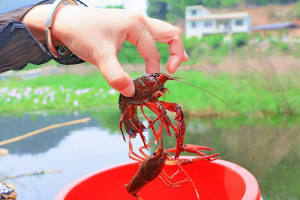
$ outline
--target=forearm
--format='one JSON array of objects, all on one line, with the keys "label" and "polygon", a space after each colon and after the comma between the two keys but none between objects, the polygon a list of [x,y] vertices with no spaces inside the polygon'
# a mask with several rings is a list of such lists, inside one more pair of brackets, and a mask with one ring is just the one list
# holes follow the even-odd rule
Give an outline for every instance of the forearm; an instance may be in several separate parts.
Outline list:
[{"label": "forearm", "polygon": [[[51,11],[52,7],[52,5],[40,5],[35,7],[26,14],[22,20],[26,25],[35,39],[39,41],[44,44],[46,44],[45,35],[45,24],[48,16]],[[56,16],[63,10],[65,6],[60,6],[58,9],[54,18],[52,30],[52,39],[55,45],[63,45],[62,41],[58,38],[60,38],[56,28]]]},{"label": "forearm", "polygon": [[[45,22],[52,6],[52,4],[46,4],[49,3],[44,1],[45,5],[39,5],[33,8],[34,5],[21,8],[6,13],[0,14],[0,73],[10,70],[19,70],[24,68],[29,63],[39,65],[49,61],[50,59],[54,59],[58,62],[62,64],[68,65],[81,63],[84,61],[73,55],[70,57],[57,59],[52,56],[45,45]],[[61,9],[66,10],[65,7],[78,7],[76,6],[61,6],[55,16],[52,29],[52,38],[55,45],[64,45],[65,40],[61,40],[65,34],[64,32],[58,32],[59,29],[63,30],[62,28],[57,28],[58,24],[62,27],[70,20],[69,18],[64,21],[60,19],[56,21],[57,15],[61,15],[61,13],[70,14],[69,12],[60,12]],[[68,28],[65,32],[69,32]],[[26,13],[26,16],[22,16]],[[63,15],[61,18],[65,18]],[[56,22],[60,20],[60,23]]]}]

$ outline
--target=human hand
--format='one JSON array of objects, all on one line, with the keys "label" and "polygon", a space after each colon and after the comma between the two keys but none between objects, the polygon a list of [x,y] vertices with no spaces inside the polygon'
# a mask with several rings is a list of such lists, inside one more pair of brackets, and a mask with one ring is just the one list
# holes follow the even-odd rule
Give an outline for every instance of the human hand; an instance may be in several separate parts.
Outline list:
[{"label": "human hand", "polygon": [[[52,27],[52,38],[55,45],[63,45],[67,47],[77,56],[83,60],[97,66],[100,71],[110,86],[116,89],[124,95],[129,97],[134,95],[135,89],[133,82],[129,75],[124,71],[117,59],[117,54],[125,40],[129,41],[136,46],[138,51],[145,61],[146,65],[146,73],[156,73],[160,72],[160,56],[155,41],[169,44],[169,51],[171,55],[167,64],[167,69],[169,73],[173,74],[181,63],[188,60],[188,56],[185,52],[180,29],[165,22],[147,17],[134,12],[121,9],[102,9],[72,6],[60,6],[55,15]],[[25,23],[35,38],[45,44],[45,21],[53,5],[40,5],[31,10],[23,19]]]}]

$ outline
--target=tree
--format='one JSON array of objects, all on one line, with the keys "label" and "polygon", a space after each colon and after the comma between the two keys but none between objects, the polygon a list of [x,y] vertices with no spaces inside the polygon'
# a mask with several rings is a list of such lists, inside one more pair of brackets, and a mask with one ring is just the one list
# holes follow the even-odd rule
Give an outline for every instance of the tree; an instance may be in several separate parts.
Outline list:
[{"label": "tree", "polygon": [[242,4],[260,6],[271,4],[288,4],[297,2],[297,0],[148,0],[148,7],[147,12],[150,17],[152,17],[173,22],[177,21],[180,18],[185,18],[185,10],[186,6],[198,5],[202,5],[209,8],[217,8],[234,7]]},{"label": "tree", "polygon": [[295,3],[298,1],[296,0],[245,0],[246,5],[251,5],[260,6],[270,4],[278,4],[282,5],[287,4]]},{"label": "tree", "polygon": [[149,17],[155,18],[163,20],[166,20],[167,8],[168,3],[166,2],[161,1],[157,0],[148,0],[148,2],[147,13]]},{"label": "tree", "polygon": [[299,1],[294,5],[293,10],[294,12],[296,17],[299,18],[300,18],[300,1]]},{"label": "tree", "polygon": [[124,9],[124,5],[122,4],[123,5],[118,5],[112,6],[110,5],[105,8],[119,9]]},{"label": "tree", "polygon": [[166,17],[168,21],[177,21],[178,18],[184,18],[185,16],[185,7],[187,6],[198,5],[202,5],[202,0],[161,0],[161,2],[163,2],[167,3],[167,13]]}]

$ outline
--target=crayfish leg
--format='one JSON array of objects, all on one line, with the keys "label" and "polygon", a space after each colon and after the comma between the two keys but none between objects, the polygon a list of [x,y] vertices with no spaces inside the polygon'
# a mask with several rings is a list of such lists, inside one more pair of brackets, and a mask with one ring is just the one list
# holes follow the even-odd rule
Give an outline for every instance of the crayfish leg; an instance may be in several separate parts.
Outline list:
[{"label": "crayfish leg", "polygon": [[160,91],[156,91],[153,96],[156,100],[157,99],[162,96],[163,96],[165,100],[165,96],[164,93]]},{"label": "crayfish leg", "polygon": [[164,125],[162,115],[164,115],[160,113],[156,108],[157,105],[154,103],[147,102],[146,104],[145,102],[145,106],[155,113],[157,116],[157,118],[152,122],[152,126],[158,119],[161,119],[161,124],[158,131],[156,132],[156,136],[155,140],[157,140],[161,137],[163,125]]},{"label": "crayfish leg", "polygon": [[[221,153],[216,153],[211,155],[207,155],[202,152],[199,151],[202,150],[206,150],[213,151],[213,149],[208,147],[195,145],[189,144],[185,144],[187,145],[183,145],[180,151],[180,153],[185,151],[186,152],[193,153],[197,154],[201,156],[200,158],[186,159],[182,159],[175,161],[174,159],[172,160],[168,159],[165,163],[167,164],[165,165],[178,165],[176,164],[183,165],[187,165],[192,164],[199,161],[213,161],[221,158],[215,156],[221,155],[219,154]],[[175,147],[176,148],[172,148],[165,150],[168,153],[177,153],[178,151],[179,150]]]},{"label": "crayfish leg", "polygon": [[[149,126],[152,130],[155,137],[157,140],[157,135],[155,129],[153,125],[155,122],[150,119],[145,113],[143,107],[143,105],[141,105],[140,108],[142,113],[147,120],[149,124]],[[159,119],[158,116],[157,119]]]},{"label": "crayfish leg", "polygon": [[130,109],[131,108],[127,107],[122,116],[119,123],[119,127],[121,131],[123,138],[124,142],[126,142],[126,140],[123,130],[123,126],[122,128],[125,117],[129,111]]},{"label": "crayfish leg", "polygon": [[210,155],[203,157],[196,158],[190,159],[181,159],[174,161],[176,160],[168,160],[164,163],[167,165],[188,165],[193,164],[197,162],[208,162],[220,159],[220,157],[215,157],[221,154],[217,153],[215,154]]},{"label": "crayfish leg", "polygon": [[170,180],[172,180],[175,176],[181,172],[182,172],[182,170],[178,170],[173,174],[170,176],[164,171],[166,170],[162,170],[162,174],[164,174],[164,176]]},{"label": "crayfish leg", "polygon": [[[171,122],[167,115],[166,116],[166,112],[162,104],[157,102],[156,103],[148,102],[144,104],[146,105],[145,106],[149,108],[152,111],[158,116],[153,122],[153,124],[159,119],[161,119],[161,123],[162,122],[165,124],[166,128],[167,131],[170,136],[171,136],[171,134],[168,126],[170,126],[168,125],[172,123]],[[158,133],[159,131],[157,133],[160,137],[161,133]],[[162,133],[162,130],[161,131]]]},{"label": "crayfish leg", "polygon": [[[207,155],[200,151],[203,150],[214,151],[214,149],[208,147],[195,145],[189,144],[185,144],[187,145],[183,145],[180,151],[181,152],[186,151],[184,152],[195,153],[201,156],[207,156]],[[169,153],[175,153],[177,152],[177,148],[175,146],[174,148],[170,148],[166,150]]]},{"label": "crayfish leg", "polygon": [[165,120],[165,127],[169,136],[171,137],[172,136],[170,132],[170,127],[169,129],[170,124],[173,125],[169,119]]},{"label": "crayfish leg", "polygon": [[136,195],[134,197],[138,200],[143,200],[140,196]]},{"label": "crayfish leg", "polygon": [[[147,158],[150,157],[142,150],[147,148],[143,147],[145,146],[141,147],[140,146],[139,150],[141,154]],[[147,145],[147,147],[152,147],[150,145],[150,141]]]},{"label": "crayfish leg", "polygon": [[[139,127],[138,129],[134,123],[133,124],[132,117],[132,110],[130,110],[129,113],[129,121],[133,128],[139,133],[141,138],[143,142],[145,147],[147,148],[146,141],[145,137],[142,132],[142,126],[141,122],[139,122],[138,118],[137,120],[139,123]],[[138,113],[134,113],[135,116],[137,116],[137,114]],[[136,112],[136,108],[135,111]]]},{"label": "crayfish leg", "polygon": [[162,175],[159,175],[159,177],[169,188],[178,187],[179,187],[181,183],[188,181],[190,180],[187,178],[181,181],[180,181],[173,183],[169,180],[168,179],[164,174],[160,174]]},{"label": "crayfish leg", "polygon": [[[142,157],[137,154],[133,151],[133,148],[130,137],[129,140],[130,140],[129,145],[129,153],[128,154],[130,159],[137,161],[140,163],[141,163],[146,159]],[[132,155],[136,156],[138,158],[133,157]]]},{"label": "crayfish leg", "polygon": [[175,120],[177,120],[176,126],[175,129],[172,127],[175,131],[176,144],[177,150],[175,154],[175,159],[177,159],[182,151],[181,149],[182,149],[185,133],[185,126],[184,115],[181,108],[177,103],[165,102],[159,101],[159,103],[161,103],[166,110],[173,112],[175,112]]},{"label": "crayfish leg", "polygon": [[162,91],[164,95],[166,91],[167,93],[168,91],[169,95],[171,95],[170,91],[166,88],[163,88]]},{"label": "crayfish leg", "polygon": [[161,118],[162,120],[162,118],[166,119],[164,121],[167,132],[171,138],[172,135],[170,131],[169,125],[170,126],[171,126],[176,133],[176,129],[177,130],[171,122],[169,118],[166,114],[166,109],[165,111],[164,104],[166,102],[157,101],[159,102],[153,103],[148,103],[147,107],[157,114],[157,116]]}]

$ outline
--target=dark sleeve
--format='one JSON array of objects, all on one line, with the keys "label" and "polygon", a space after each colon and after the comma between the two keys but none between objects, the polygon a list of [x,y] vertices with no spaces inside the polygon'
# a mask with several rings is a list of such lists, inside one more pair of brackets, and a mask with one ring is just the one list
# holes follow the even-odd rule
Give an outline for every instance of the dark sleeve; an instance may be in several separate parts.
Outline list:
[{"label": "dark sleeve", "polygon": [[[46,0],[34,5],[24,7],[8,12],[0,14],[0,73],[11,70],[21,70],[29,63],[33,64],[38,65],[45,63],[52,59],[53,59],[62,64],[67,65],[78,64],[84,62],[75,55],[65,58],[56,58],[51,55],[46,45],[44,45],[35,39],[30,32],[25,24],[21,21],[25,14],[36,5],[45,4],[49,4],[53,3],[53,0]],[[80,1],[78,1],[81,5],[87,6]]]}]

